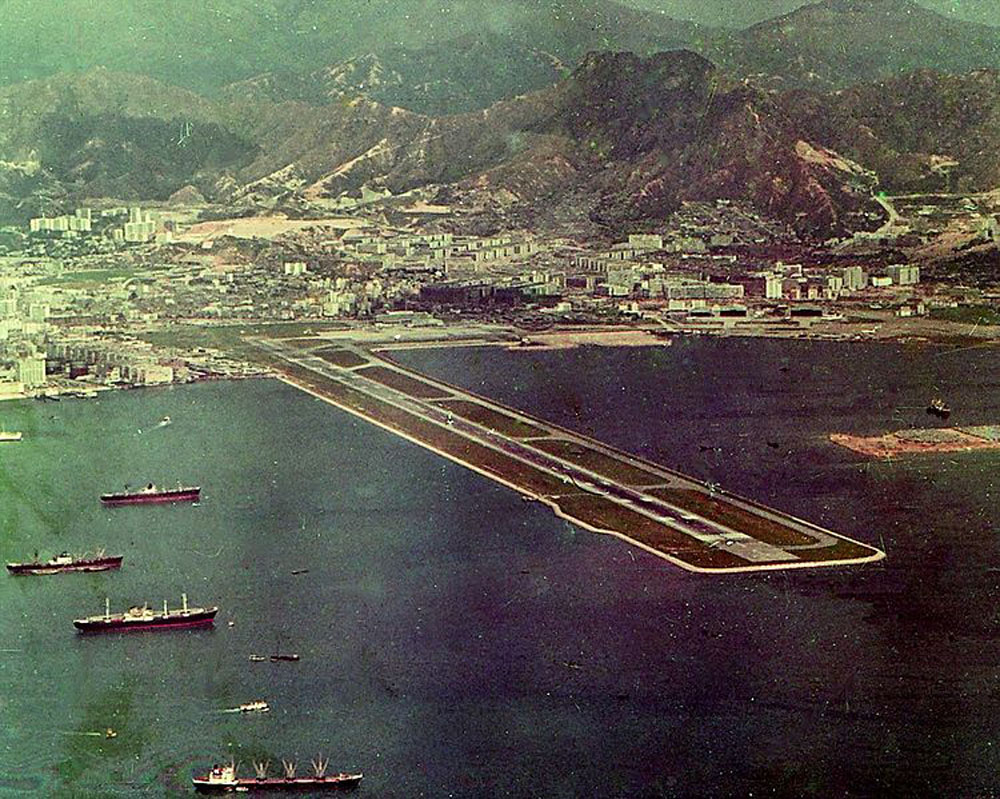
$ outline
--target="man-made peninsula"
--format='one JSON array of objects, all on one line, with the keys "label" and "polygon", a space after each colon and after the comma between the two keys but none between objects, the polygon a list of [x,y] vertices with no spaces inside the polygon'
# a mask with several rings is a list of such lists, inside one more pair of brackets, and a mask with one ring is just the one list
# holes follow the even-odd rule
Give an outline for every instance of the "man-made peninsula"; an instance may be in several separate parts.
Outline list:
[{"label": "man-made peninsula", "polygon": [[322,338],[258,341],[262,358],[281,379],[334,405],[523,493],[524,498],[546,504],[559,516],[589,530],[614,535],[690,571],[718,573],[855,564],[885,557],[879,550],[606,445],[582,435],[405,368],[381,355],[342,340],[337,344]]}]

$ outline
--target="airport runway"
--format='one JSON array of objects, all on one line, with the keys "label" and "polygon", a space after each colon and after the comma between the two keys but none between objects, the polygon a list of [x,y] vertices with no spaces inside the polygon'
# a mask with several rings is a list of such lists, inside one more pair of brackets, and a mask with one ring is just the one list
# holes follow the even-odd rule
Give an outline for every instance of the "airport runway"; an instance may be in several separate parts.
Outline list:
[{"label": "airport runway", "polygon": [[[695,571],[725,572],[844,565],[880,559],[885,553],[822,528],[726,492],[720,488],[637,458],[593,440],[489,400],[407,370],[362,348],[338,342],[337,353],[350,353],[351,366],[337,365],[315,353],[331,343],[318,340],[316,347],[308,349],[271,340],[254,342],[276,360],[306,371],[333,386],[341,386],[440,430],[443,437],[458,436],[559,481],[566,491],[537,493],[510,474],[502,474],[436,446],[432,436],[403,431],[336,399],[336,390],[325,396],[321,385],[307,386],[293,375],[284,373],[283,379],[332,403],[519,490],[523,494],[552,506],[557,513],[588,529],[614,534],[683,567]],[[782,527],[795,542],[769,540],[737,524],[725,524],[655,494],[661,489],[673,497],[696,496],[736,518],[751,519],[762,524]],[[515,437],[452,411],[447,403],[471,403],[486,414],[500,414],[513,424],[522,424],[538,430],[538,435]],[[673,541],[679,533],[687,543],[686,547],[652,545],[622,521],[618,508],[628,511],[627,518],[649,520],[643,527],[662,527]],[[575,496],[598,497],[597,509],[609,504],[599,524],[575,517],[559,504]],[[642,485],[629,484],[603,473],[594,466],[574,462],[572,455],[599,458],[599,464],[620,464],[623,470],[639,470],[645,475]],[[545,445],[569,448],[570,457],[544,449]],[[434,397],[414,396],[414,384],[424,393]],[[400,385],[386,385],[386,377]]]}]

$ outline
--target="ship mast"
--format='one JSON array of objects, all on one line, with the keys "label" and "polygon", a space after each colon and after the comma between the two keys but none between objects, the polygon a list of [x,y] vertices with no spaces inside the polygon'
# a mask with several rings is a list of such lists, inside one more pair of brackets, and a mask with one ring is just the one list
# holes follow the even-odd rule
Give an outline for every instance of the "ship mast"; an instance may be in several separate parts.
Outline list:
[{"label": "ship mast", "polygon": [[166,616],[168,615],[167,601],[165,599],[163,602],[163,615]]},{"label": "ship mast", "polygon": [[110,602],[108,597],[106,597],[105,619],[110,621]]},{"label": "ship mast", "polygon": [[187,597],[186,593],[182,593],[182,609],[185,614],[188,610]]}]

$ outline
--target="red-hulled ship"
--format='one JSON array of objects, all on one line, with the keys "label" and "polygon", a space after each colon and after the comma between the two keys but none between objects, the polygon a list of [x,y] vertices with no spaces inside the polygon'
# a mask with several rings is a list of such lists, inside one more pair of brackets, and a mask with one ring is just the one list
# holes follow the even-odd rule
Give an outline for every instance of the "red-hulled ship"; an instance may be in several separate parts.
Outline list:
[{"label": "red-hulled ship", "polygon": [[200,486],[179,486],[168,489],[160,489],[153,482],[140,489],[131,491],[126,488],[124,492],[104,494],[99,497],[102,503],[114,505],[190,501],[197,501],[200,496]]},{"label": "red-hulled ship", "polygon": [[182,608],[168,610],[165,600],[162,611],[153,610],[147,606],[133,607],[123,613],[111,614],[107,599],[105,614],[73,620],[74,626],[81,632],[126,632],[148,630],[207,626],[213,624],[214,618],[218,611],[218,607],[188,607],[187,594],[182,594]]},{"label": "red-hulled ship", "polygon": [[319,791],[355,788],[361,781],[364,774],[342,772],[330,775],[325,774],[328,761],[320,759],[312,761],[314,776],[295,777],[295,763],[283,761],[285,777],[267,777],[268,762],[254,763],[256,777],[238,777],[234,763],[226,765],[215,765],[207,775],[193,778],[193,783],[196,791],[204,793],[238,792],[248,792],[254,790],[270,791],[283,790],[298,790]]},{"label": "red-hulled ship", "polygon": [[92,557],[85,556],[79,557],[72,556],[68,553],[63,553],[45,562],[36,561],[21,563],[7,563],[6,567],[9,572],[16,575],[24,574],[41,575],[78,571],[88,572],[101,571],[120,568],[124,556],[104,556],[102,552]]}]

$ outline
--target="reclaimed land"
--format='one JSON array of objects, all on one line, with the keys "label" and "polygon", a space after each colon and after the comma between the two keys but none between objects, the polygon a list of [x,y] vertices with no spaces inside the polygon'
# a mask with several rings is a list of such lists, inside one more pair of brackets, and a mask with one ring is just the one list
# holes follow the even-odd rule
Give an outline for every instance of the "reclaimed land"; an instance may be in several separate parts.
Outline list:
[{"label": "reclaimed land", "polygon": [[704,547],[678,531],[599,496],[587,494],[558,495],[567,489],[564,482],[528,464],[476,443],[363,393],[323,377],[305,368],[286,363],[279,369],[292,384],[310,391],[383,426],[521,491],[527,491],[555,509],[558,515],[587,529],[624,538],[689,569],[710,571],[747,569],[747,562],[720,549]]},{"label": "reclaimed land", "polygon": [[829,439],[834,443],[867,456],[883,458],[901,455],[920,454],[951,453],[978,450],[993,450],[1000,449],[1000,440],[979,436],[954,428],[940,428],[929,431],[920,429],[899,431],[875,437],[866,437],[835,433],[829,435]]},{"label": "reclaimed land", "polygon": [[548,435],[548,431],[521,421],[510,415],[501,413],[478,403],[465,400],[442,400],[434,403],[455,415],[460,416],[484,427],[512,438],[526,438],[543,437]]},{"label": "reclaimed land", "polygon": [[[619,537],[692,572],[719,573],[855,564],[884,558],[881,551],[762,507],[762,514],[784,520],[807,536],[813,528],[818,534],[811,544],[784,549],[747,530],[735,530],[764,547],[774,547],[784,554],[780,557],[746,557],[743,553],[754,544],[741,544],[741,551],[726,548],[730,542],[722,531],[715,541],[704,541],[664,521],[639,512],[606,495],[573,488],[563,476],[479,442],[462,433],[364,390],[364,380],[354,387],[291,362],[279,355],[258,351],[258,360],[269,365],[286,382],[544,503],[559,516],[583,528]],[[541,451],[554,444],[554,456],[604,476],[620,485],[650,486],[656,484],[694,482],[678,473],[650,464],[649,471],[631,466],[629,457],[567,431],[559,431],[565,438],[532,440],[529,445]],[[436,398],[464,398],[502,412],[504,408],[457,388],[425,382],[416,374],[403,374],[387,367],[373,366],[353,370],[350,375],[375,378],[376,382],[441,412],[439,404],[419,395],[433,392]],[[552,427],[536,419],[538,426]]]}]

